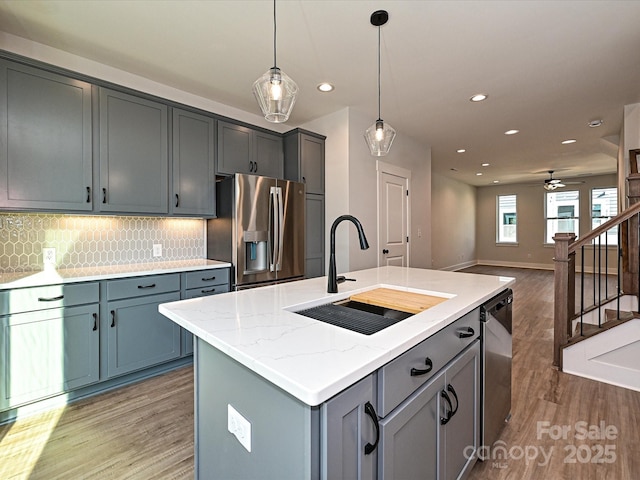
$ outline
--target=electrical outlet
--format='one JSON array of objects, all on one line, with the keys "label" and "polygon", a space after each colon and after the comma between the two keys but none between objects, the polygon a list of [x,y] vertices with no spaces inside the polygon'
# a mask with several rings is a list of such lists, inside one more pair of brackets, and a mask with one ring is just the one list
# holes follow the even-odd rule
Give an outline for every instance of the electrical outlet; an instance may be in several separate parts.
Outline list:
[{"label": "electrical outlet", "polygon": [[44,266],[45,265],[55,265],[56,257],[55,248],[51,247],[46,247],[42,249],[43,259]]},{"label": "electrical outlet", "polygon": [[251,453],[251,423],[238,412],[228,403],[228,431],[233,434],[247,451]]},{"label": "electrical outlet", "polygon": [[153,257],[162,257],[162,244],[153,244]]}]

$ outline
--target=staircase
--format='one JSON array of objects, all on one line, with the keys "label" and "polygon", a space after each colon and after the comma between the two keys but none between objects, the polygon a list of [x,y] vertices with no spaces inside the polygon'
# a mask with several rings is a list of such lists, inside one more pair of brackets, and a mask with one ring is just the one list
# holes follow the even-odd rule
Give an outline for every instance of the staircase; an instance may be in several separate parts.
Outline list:
[{"label": "staircase", "polygon": [[[640,391],[640,318],[638,298],[640,279],[640,174],[633,172],[628,178],[630,207],[615,217],[579,239],[574,234],[559,233],[554,237],[555,245],[554,363],[561,371]],[[608,243],[613,235],[618,237],[615,246]]]}]

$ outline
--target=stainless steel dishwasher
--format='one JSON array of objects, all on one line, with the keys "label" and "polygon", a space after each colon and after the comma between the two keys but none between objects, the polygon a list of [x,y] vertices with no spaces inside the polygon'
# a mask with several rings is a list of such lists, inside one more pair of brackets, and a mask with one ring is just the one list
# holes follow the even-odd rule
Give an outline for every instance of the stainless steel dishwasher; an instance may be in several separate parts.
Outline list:
[{"label": "stainless steel dishwasher", "polygon": [[511,403],[512,339],[512,311],[513,293],[511,289],[507,289],[494,297],[482,306],[480,315],[482,330],[481,340],[482,344],[482,367],[483,371],[482,440],[481,445],[490,446],[497,440],[505,424],[510,419]]}]

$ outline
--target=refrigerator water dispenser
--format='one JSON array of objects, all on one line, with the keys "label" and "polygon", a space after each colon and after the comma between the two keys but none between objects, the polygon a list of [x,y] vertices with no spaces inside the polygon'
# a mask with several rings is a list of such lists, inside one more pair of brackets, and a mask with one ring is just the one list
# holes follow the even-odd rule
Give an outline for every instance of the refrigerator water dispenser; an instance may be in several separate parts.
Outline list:
[{"label": "refrigerator water dispenser", "polygon": [[267,241],[268,235],[266,231],[245,231],[243,236],[245,255],[245,269],[244,273],[253,273],[266,271],[268,268]]}]

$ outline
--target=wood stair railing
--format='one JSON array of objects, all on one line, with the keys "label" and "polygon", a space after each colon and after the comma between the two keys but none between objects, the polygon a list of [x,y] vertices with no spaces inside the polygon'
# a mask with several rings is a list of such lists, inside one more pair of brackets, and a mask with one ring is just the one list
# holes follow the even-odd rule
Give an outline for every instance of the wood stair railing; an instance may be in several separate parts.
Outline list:
[{"label": "wood stair railing", "polygon": [[[617,216],[577,240],[573,233],[559,233],[554,236],[555,246],[554,264],[555,268],[554,319],[554,364],[562,371],[562,349],[614,326],[635,317],[633,312],[620,312],[620,297],[624,294],[638,295],[638,287],[640,280],[639,218],[640,214],[640,174],[632,173],[628,179],[631,206]],[[576,308],[576,257],[579,253],[581,263],[580,268],[579,309]],[[608,245],[606,233],[618,227],[618,245]],[[595,311],[598,317],[598,323],[594,325],[584,322],[585,314]],[[592,281],[593,304],[586,305],[588,293],[584,285]],[[611,277],[616,277],[615,292],[608,292]],[[617,299],[617,309],[606,309],[605,306]],[[590,248],[591,265],[585,265],[587,253],[586,247]],[[610,273],[610,256],[615,265],[615,275]],[[579,330],[577,334],[573,331],[572,326],[577,319]],[[605,237],[604,253],[602,242]],[[586,273],[590,269],[592,274]]]}]

